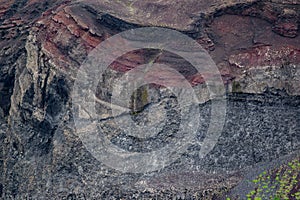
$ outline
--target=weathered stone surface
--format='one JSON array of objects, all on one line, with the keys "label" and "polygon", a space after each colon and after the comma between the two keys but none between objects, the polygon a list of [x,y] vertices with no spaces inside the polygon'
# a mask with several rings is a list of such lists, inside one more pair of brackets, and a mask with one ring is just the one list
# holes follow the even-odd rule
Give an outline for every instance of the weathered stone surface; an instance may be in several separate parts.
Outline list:
[{"label": "weathered stone surface", "polygon": [[[279,1],[257,1],[253,0],[233,1],[218,0],[212,1],[105,1],[83,0],[77,1],[49,0],[42,2],[33,0],[11,1],[0,0],[0,160],[0,195],[5,199],[23,199],[27,197],[34,199],[110,199],[173,198],[178,199],[221,198],[243,178],[243,169],[266,160],[272,160],[298,150],[300,146],[299,130],[300,60],[299,20],[300,2],[295,0]],[[141,90],[137,105],[137,113],[125,113],[137,122],[143,124],[148,113],[153,118],[159,118],[161,113],[156,113],[152,109],[169,105],[167,124],[157,138],[141,140],[122,133],[112,120],[111,109],[106,106],[110,100],[114,81],[133,68],[150,62],[167,63],[180,72],[188,80],[200,98],[198,105],[201,109],[200,126],[195,143],[174,163],[158,172],[142,174],[122,173],[108,167],[94,158],[76,135],[73,121],[71,92],[78,68],[92,50],[107,38],[122,31],[145,26],[159,26],[178,30],[192,37],[206,49],[217,65],[227,90],[228,101],[227,116],[224,129],[213,151],[202,159],[197,157],[211,118],[209,95],[204,78],[185,60],[168,52],[144,49],[128,53],[115,60],[100,81],[96,96],[98,100],[95,108],[101,118],[100,124],[106,135],[113,143],[127,151],[148,151],[162,146],[176,137],[176,131],[181,120],[176,112],[178,106],[170,93],[163,87],[152,85]],[[168,83],[174,85],[180,85],[181,80],[172,75]],[[150,80],[159,80],[155,73],[150,76]],[[168,76],[169,71],[157,72]]]},{"label": "weathered stone surface", "polygon": [[291,9],[284,9],[281,14],[278,18],[274,27],[273,30],[279,34],[288,37],[296,37],[298,34],[298,30],[299,18],[298,14],[295,10]]}]

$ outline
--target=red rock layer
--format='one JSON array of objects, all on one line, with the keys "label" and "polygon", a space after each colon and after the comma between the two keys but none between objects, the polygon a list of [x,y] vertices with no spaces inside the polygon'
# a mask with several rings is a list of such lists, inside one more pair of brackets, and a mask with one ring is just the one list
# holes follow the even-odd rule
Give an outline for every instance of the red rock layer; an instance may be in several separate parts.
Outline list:
[{"label": "red rock layer", "polygon": [[[278,2],[248,2],[243,7],[241,3],[231,7],[224,7],[220,10],[215,8],[215,12],[208,13],[206,17],[198,19],[199,24],[204,27],[198,28],[196,19],[193,32],[198,33],[194,37],[209,53],[218,66],[225,83],[227,83],[240,76],[238,68],[248,68],[269,65],[295,64],[299,64],[299,51],[300,41],[298,35],[299,12],[298,3],[289,2],[285,5],[278,5]],[[1,39],[10,39],[18,36],[20,30],[29,28],[33,26],[30,30],[37,36],[38,44],[47,57],[58,67],[66,70],[79,67],[90,51],[107,38],[122,31],[119,26],[123,23],[117,18],[115,24],[108,24],[103,21],[104,13],[95,7],[84,6],[84,1],[80,3],[74,3],[70,1],[47,1],[50,8],[35,0],[26,1],[21,10],[13,14],[1,24],[0,29],[7,31]],[[124,73],[137,66],[155,60],[156,62],[169,64],[175,69],[179,71],[194,85],[204,82],[203,77],[199,74],[184,60],[164,53],[144,50],[129,52],[112,62],[111,68]],[[10,1],[3,1],[0,10],[0,17],[6,15],[15,2]],[[33,19],[34,14],[41,6],[45,11],[37,19]],[[209,21],[210,14],[221,15]]]}]

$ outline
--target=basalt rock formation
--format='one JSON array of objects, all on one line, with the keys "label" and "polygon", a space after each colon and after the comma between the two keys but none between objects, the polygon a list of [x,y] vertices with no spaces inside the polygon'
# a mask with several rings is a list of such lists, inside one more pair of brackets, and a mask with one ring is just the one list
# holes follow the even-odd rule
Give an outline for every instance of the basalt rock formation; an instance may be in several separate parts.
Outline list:
[{"label": "basalt rock formation", "polygon": [[[238,0],[224,0],[144,1],[48,0],[44,1],[26,0],[10,1],[0,0],[0,148],[0,196],[5,199],[155,199],[196,199],[201,198],[214,199],[223,199],[228,191],[242,181],[248,168],[264,161],[271,161],[300,149],[300,41],[299,37],[300,11],[300,0]],[[184,59],[169,52],[145,49],[129,52],[115,60],[106,71],[99,85],[96,96],[96,109],[101,119],[100,123],[111,142],[127,151],[134,152],[141,152],[163,147],[178,128],[180,121],[176,112],[176,102],[171,94],[162,87],[151,86],[142,88],[132,97],[133,113],[126,113],[142,124],[144,113],[159,119],[160,115],[150,109],[171,105],[166,115],[169,120],[166,126],[156,139],[142,140],[123,134],[112,121],[111,109],[107,106],[112,94],[113,80],[142,64],[151,63],[167,63],[180,72],[193,87],[200,98],[201,123],[196,138],[200,142],[190,146],[184,154],[174,163],[157,172],[143,174],[125,173],[110,168],[93,157],[76,134],[73,117],[71,93],[78,70],[91,51],[108,38],[118,33],[131,29],[150,26],[161,27],[177,30],[197,41],[209,54],[217,65],[226,89],[227,104],[227,114],[223,132],[213,150],[203,158],[199,158],[198,154],[209,123],[211,102],[203,77]],[[172,84],[176,85],[180,80],[170,77]],[[147,97],[153,95],[153,99]]]}]

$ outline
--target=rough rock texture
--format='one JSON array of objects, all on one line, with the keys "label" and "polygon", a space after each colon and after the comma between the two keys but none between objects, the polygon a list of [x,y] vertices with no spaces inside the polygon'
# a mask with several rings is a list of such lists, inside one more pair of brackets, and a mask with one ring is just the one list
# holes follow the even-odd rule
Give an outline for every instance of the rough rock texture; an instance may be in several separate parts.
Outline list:
[{"label": "rough rock texture", "polygon": [[[246,0],[239,1],[229,0],[202,1],[197,0],[173,1],[107,1],[85,0],[77,1],[49,0],[41,2],[33,0],[10,1],[0,0],[0,150],[0,195],[5,199],[109,199],[173,198],[178,199],[223,198],[226,192],[243,179],[243,168],[268,160],[272,160],[298,150],[300,146],[300,109],[300,48],[299,30],[300,16],[300,2],[296,0],[279,1],[275,0],[266,1]],[[151,62],[168,63],[175,69],[181,72],[194,88],[200,98],[201,124],[197,136],[200,143],[193,145],[174,163],[158,172],[143,174],[122,173],[108,167],[94,158],[85,147],[75,133],[71,105],[71,92],[78,68],[92,50],[103,41],[113,35],[122,31],[145,26],[156,26],[172,28],[181,31],[197,41],[208,51],[220,70],[228,97],[228,110],[225,126],[217,145],[203,160],[198,157],[210,116],[210,105],[209,96],[203,77],[195,72],[189,63],[181,58],[170,53],[143,49],[128,53],[118,58],[110,67],[101,81],[97,93],[97,110],[102,118],[101,125],[105,128],[107,137],[115,144],[128,151],[146,151],[163,146],[165,142],[173,138],[167,137],[178,128],[178,116],[172,110],[167,114],[169,124],[156,140],[137,140],[119,132],[115,124],[110,122],[111,113],[105,102],[109,102],[112,91],[113,80],[139,65]],[[155,97],[152,103],[154,107],[159,105],[165,94],[164,88],[154,86],[144,90]],[[144,111],[156,116],[148,108],[140,97],[135,121],[142,123]],[[178,83],[177,79],[172,79],[174,84]],[[173,98],[166,96],[167,100]]]}]

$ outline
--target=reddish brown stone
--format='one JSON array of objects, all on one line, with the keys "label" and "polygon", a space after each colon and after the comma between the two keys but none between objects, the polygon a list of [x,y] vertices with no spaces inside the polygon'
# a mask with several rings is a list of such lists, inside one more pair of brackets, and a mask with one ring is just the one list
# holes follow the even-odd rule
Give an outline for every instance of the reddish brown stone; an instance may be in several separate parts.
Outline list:
[{"label": "reddish brown stone", "polygon": [[102,40],[99,37],[91,35],[91,33],[87,32],[85,32],[85,34],[84,32],[82,36],[81,34],[81,38],[86,42],[88,46],[90,46],[94,48],[98,45],[99,45]]},{"label": "reddish brown stone", "polygon": [[9,10],[9,9],[14,2],[13,1],[1,0],[0,3],[0,19],[3,15],[4,14]]},{"label": "reddish brown stone", "polygon": [[7,24],[0,26],[0,29],[7,29],[17,26],[14,24]]},{"label": "reddish brown stone", "polygon": [[288,37],[294,38],[295,37],[298,35],[298,15],[296,11],[291,9],[285,9],[281,12],[283,13],[278,17],[277,23],[276,21],[274,28],[273,26],[273,31],[283,36]]},{"label": "reddish brown stone", "polygon": [[[144,53],[143,55],[143,50],[139,50],[137,51],[129,52],[122,56],[116,59],[110,66],[110,68],[120,72],[126,72],[138,66],[146,63],[146,59]],[[113,54],[109,56],[111,56],[115,57],[115,55]]]},{"label": "reddish brown stone", "polygon": [[299,64],[300,62],[300,49],[297,48],[292,46],[284,46],[278,49],[270,46],[258,46],[260,47],[256,47],[246,50],[243,52],[232,55],[229,58],[229,63],[238,67],[241,68],[262,67],[265,66],[279,66],[287,64]]}]

